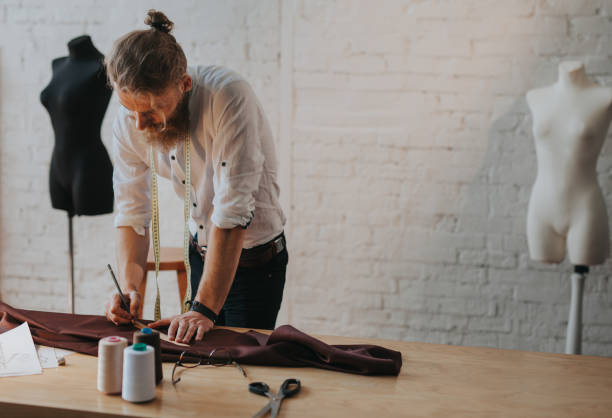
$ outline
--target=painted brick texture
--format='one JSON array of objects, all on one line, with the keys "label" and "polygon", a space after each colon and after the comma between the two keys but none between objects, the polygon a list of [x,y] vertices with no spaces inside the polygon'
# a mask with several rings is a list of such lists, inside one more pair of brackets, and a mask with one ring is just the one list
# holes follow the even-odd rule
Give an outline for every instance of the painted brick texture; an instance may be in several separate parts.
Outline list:
[{"label": "painted brick texture", "polygon": [[[106,54],[117,36],[140,26],[147,8],[161,8],[176,24],[176,34],[191,64],[220,64],[230,66],[248,78],[260,98],[277,137],[283,201],[287,213],[290,263],[280,322],[289,322],[308,332],[559,352],[563,352],[570,294],[570,264],[546,265],[529,260],[525,232],[527,203],[536,168],[530,116],[523,96],[529,88],[554,83],[560,60],[582,59],[591,78],[612,86],[612,2],[600,0],[446,0],[324,1],[310,0],[134,2],[104,1],[4,1],[0,6],[0,298],[19,307],[65,311],[67,307],[67,215],[50,207],[47,180],[53,137],[49,119],[37,96],[51,78],[50,60],[67,54],[66,42],[84,33],[90,34],[98,49]],[[103,266],[114,258],[112,215],[75,218],[76,310],[80,313],[100,313],[113,286]],[[583,353],[612,356],[612,263],[592,268],[585,287]],[[182,245],[182,203],[162,181],[161,230],[163,245]],[[599,179],[610,212],[612,205],[612,146],[608,137],[598,164]],[[160,275],[164,315],[178,312],[178,298],[173,273]],[[110,149],[110,127],[118,100],[113,97],[102,128],[103,143]],[[150,276],[145,315],[152,313],[153,281]]]}]

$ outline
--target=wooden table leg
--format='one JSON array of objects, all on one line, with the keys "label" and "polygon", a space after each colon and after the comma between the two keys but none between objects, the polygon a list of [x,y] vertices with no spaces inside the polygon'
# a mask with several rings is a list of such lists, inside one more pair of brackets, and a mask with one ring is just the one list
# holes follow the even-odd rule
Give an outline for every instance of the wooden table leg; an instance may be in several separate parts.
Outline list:
[{"label": "wooden table leg", "polygon": [[147,273],[147,271],[145,271],[140,285],[138,290],[141,297],[141,301],[138,313],[138,318],[142,320],[143,314],[143,309],[146,291]]},{"label": "wooden table leg", "polygon": [[[180,300],[179,302],[181,307],[186,294],[187,280],[186,271],[184,270],[177,270],[177,280]],[[192,291],[193,293],[193,288]]]}]

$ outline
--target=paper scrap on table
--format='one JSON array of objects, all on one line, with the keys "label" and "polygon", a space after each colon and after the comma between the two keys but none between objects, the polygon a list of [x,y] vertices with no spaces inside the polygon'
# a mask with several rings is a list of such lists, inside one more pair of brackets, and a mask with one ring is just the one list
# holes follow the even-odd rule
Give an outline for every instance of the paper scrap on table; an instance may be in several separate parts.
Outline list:
[{"label": "paper scrap on table", "polygon": [[59,366],[58,360],[70,354],[75,353],[73,351],[62,349],[41,345],[36,345],[37,352],[42,368],[55,368]]},{"label": "paper scrap on table", "polygon": [[9,376],[15,376],[37,374],[42,374],[42,369],[32,338],[28,323],[24,322],[19,326],[13,329],[0,334],[0,377]]}]

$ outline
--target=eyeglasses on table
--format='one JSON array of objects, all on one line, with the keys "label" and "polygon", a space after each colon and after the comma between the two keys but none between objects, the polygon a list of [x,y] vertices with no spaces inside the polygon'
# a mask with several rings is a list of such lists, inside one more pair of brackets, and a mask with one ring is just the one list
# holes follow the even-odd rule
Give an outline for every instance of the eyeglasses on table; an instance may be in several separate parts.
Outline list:
[{"label": "eyeglasses on table", "polygon": [[247,374],[241,365],[233,359],[229,350],[224,348],[213,349],[207,357],[205,357],[197,353],[187,351],[183,351],[180,355],[178,360],[175,363],[172,370],[172,384],[175,385],[181,380],[180,376],[175,378],[175,372],[177,367],[192,368],[199,366],[207,366],[220,367],[230,365],[234,365],[242,374],[247,379]]}]

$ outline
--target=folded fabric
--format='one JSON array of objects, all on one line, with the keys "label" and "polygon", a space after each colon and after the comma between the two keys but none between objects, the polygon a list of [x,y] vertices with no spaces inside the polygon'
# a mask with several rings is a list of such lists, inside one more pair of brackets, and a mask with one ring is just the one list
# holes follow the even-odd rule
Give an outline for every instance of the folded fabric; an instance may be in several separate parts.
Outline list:
[{"label": "folded fabric", "polygon": [[[251,330],[243,333],[225,329],[214,329],[207,333],[202,341],[193,343],[189,348],[175,345],[161,340],[162,360],[166,362],[173,362],[177,360],[181,352],[186,351],[208,357],[212,350],[227,352],[231,353],[231,358],[240,363],[256,365],[302,367],[307,366],[366,375],[398,375],[402,364],[401,353],[375,345],[329,345],[300,331],[289,325],[279,327],[269,335]],[[102,338],[113,335],[124,336],[131,342],[133,332],[137,329],[130,325],[115,326],[103,316],[70,314],[17,309],[0,302],[0,334],[27,321],[35,343],[66,349],[96,356],[98,341]],[[152,321],[141,321],[147,323]]]}]

